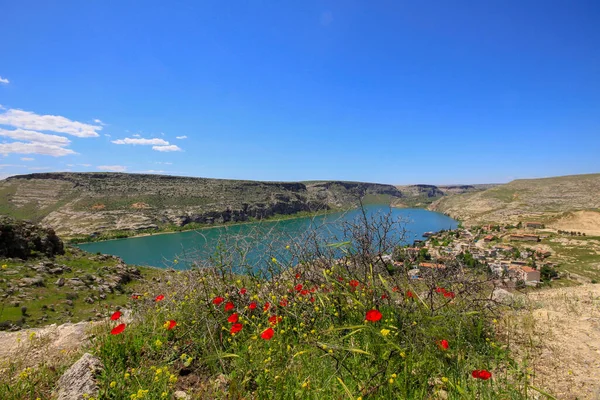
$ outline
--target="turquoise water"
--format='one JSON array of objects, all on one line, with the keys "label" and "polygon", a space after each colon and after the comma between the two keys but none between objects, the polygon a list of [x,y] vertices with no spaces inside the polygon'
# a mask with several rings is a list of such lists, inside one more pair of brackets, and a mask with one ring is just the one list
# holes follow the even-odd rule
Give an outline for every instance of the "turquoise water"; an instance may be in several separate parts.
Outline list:
[{"label": "turquoise water", "polygon": [[[356,221],[360,214],[360,210],[353,210],[348,212],[329,214],[316,217],[305,217],[278,221],[242,224],[169,234],[164,234],[83,244],[78,246],[89,252],[99,252],[119,256],[127,263],[165,268],[170,267],[181,269],[189,268],[197,260],[206,259],[215,253],[216,246],[229,247],[234,246],[238,249],[250,249],[246,256],[246,263],[251,264],[270,259],[272,255],[284,255],[286,246],[291,245],[309,237],[309,232],[316,232],[320,241],[327,243],[344,241],[344,222]],[[371,205],[364,207],[369,218],[379,218],[388,214],[396,220],[401,219],[406,233],[401,237],[399,229],[395,231],[397,239],[401,239],[406,243],[411,243],[416,239],[421,239],[424,232],[456,228],[458,222],[442,214],[421,209],[398,209],[380,205]]]}]

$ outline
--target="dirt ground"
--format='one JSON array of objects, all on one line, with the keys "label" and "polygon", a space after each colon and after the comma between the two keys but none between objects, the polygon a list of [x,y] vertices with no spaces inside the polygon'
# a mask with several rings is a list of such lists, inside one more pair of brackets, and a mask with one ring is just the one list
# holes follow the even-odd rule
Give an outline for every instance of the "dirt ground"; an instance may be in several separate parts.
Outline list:
[{"label": "dirt ground", "polygon": [[600,236],[600,212],[590,211],[579,211],[568,214],[567,216],[549,224],[549,227],[559,230],[574,231],[585,233],[587,235]]},{"label": "dirt ground", "polygon": [[551,393],[558,399],[600,399],[600,284],[588,284],[580,286],[539,291],[528,295],[525,302],[526,306],[520,310],[508,314],[502,322],[501,330],[517,357],[528,361],[531,378],[531,385]]}]

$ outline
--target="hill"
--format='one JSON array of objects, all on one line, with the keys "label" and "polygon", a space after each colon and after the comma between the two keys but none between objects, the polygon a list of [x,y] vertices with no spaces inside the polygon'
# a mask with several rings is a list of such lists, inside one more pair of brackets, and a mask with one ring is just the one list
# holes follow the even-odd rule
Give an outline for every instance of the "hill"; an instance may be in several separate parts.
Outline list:
[{"label": "hill", "polygon": [[[600,174],[588,174],[536,179],[520,179],[476,193],[466,193],[441,199],[432,204],[430,209],[442,212],[459,219],[468,224],[489,223],[515,223],[519,221],[530,220],[542,222],[549,226],[559,229],[563,225],[581,228],[576,230],[583,232],[587,229],[591,234],[600,229],[598,214],[600,206]],[[583,230],[582,226],[588,227]]]},{"label": "hill", "polygon": [[397,185],[396,188],[403,193],[403,197],[395,201],[394,205],[400,207],[426,207],[443,197],[466,193],[482,191],[497,185],[494,184],[457,185],[441,185],[416,184],[412,185]]},{"label": "hill", "polygon": [[306,182],[267,182],[119,173],[62,173],[58,172],[14,176],[0,182],[0,213],[22,219],[27,219],[53,227],[60,234],[69,236],[95,234],[110,231],[135,231],[160,229],[170,226],[180,227],[191,223],[208,224],[245,221],[281,215],[354,207],[357,203],[357,196],[365,196],[390,201],[403,196],[394,186],[374,183],[332,181]]}]

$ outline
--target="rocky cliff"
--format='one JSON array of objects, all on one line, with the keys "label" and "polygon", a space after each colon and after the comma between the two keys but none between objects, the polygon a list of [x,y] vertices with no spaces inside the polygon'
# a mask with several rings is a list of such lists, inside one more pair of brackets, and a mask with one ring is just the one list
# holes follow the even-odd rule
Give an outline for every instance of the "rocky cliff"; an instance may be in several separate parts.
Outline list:
[{"label": "rocky cliff", "polygon": [[24,260],[36,255],[41,255],[51,257],[60,254],[64,254],[64,249],[63,242],[58,238],[53,230],[49,228],[43,228],[37,225],[29,223],[25,221],[17,221],[6,216],[0,216],[0,258],[19,258]]},{"label": "rocky cliff", "polygon": [[266,182],[118,173],[40,173],[12,177],[0,182],[0,212],[14,217],[38,221],[54,228],[63,235],[93,234],[107,231],[152,229],[172,225],[182,226],[194,222],[207,224],[242,221],[266,218],[278,214],[292,214],[356,206],[358,197],[368,195],[383,195],[391,200],[402,197],[402,193],[392,185],[355,182],[327,181],[309,182]]}]

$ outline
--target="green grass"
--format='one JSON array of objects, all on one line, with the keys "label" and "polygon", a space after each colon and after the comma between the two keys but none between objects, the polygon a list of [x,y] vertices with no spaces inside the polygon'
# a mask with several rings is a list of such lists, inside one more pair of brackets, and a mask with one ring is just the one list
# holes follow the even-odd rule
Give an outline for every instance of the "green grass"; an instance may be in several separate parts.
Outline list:
[{"label": "green grass", "polygon": [[[9,283],[16,287],[14,294],[5,299],[0,306],[0,323],[8,321],[17,322],[23,317],[21,307],[26,307],[25,326],[34,327],[54,323],[75,322],[96,318],[97,313],[105,315],[108,309],[113,309],[127,303],[130,293],[136,291],[143,291],[145,285],[141,282],[133,281],[113,293],[106,293],[106,299],[100,299],[91,304],[84,300],[89,297],[97,296],[98,292],[88,287],[78,290],[66,286],[60,287],[55,284],[59,278],[67,279],[77,277],[83,279],[88,275],[104,276],[107,272],[107,268],[116,265],[117,261],[113,259],[102,261],[90,260],[92,255],[77,249],[68,249],[65,255],[56,257],[53,261],[57,264],[65,265],[71,268],[71,272],[66,272],[59,275],[50,275],[44,274],[44,286],[21,287],[17,285],[19,280],[26,277],[33,277],[39,274],[26,266],[36,264],[44,260],[17,261],[11,260],[0,260],[0,264],[5,265],[0,271],[0,291],[8,291]],[[150,279],[162,272],[152,268],[140,268],[145,279]],[[68,297],[72,297],[73,306],[67,304]],[[21,294],[25,298],[18,298]],[[18,305],[12,305],[18,301]]]},{"label": "green grass", "polygon": [[560,236],[554,236],[554,238],[561,237],[570,240],[576,241],[577,244],[564,244],[556,242],[556,239],[543,241],[542,243],[549,245],[555,253],[552,259],[560,263],[559,271],[575,273],[591,280],[600,280],[600,237]]},{"label": "green grass", "polygon": [[[514,381],[520,373],[505,350],[495,342],[493,327],[484,310],[468,300],[469,294],[449,302],[442,294],[434,293],[433,307],[422,299],[406,297],[407,290],[419,290],[401,279],[372,279],[354,289],[348,282],[355,277],[333,268],[324,272],[324,278],[318,282],[305,280],[303,270],[295,270],[299,278],[290,277],[273,285],[266,281],[242,282],[234,276],[222,278],[192,273],[181,274],[159,292],[150,294],[166,293],[166,300],[151,306],[144,302],[141,321],[128,326],[123,334],[114,336],[106,333],[117,323],[107,325],[94,344],[94,350],[110,368],[101,377],[101,398],[111,399],[136,398],[152,399],[169,398],[176,389],[186,389],[198,398],[287,398],[328,399],[389,398],[420,399],[446,395],[452,399],[476,398],[480,399],[525,398],[526,382]],[[185,387],[185,381],[191,378],[208,381],[218,376],[225,376],[227,388]],[[231,335],[228,319],[235,312],[243,326],[240,332]],[[471,371],[482,369],[491,370],[494,378],[487,381],[472,378]],[[365,321],[366,311],[377,308],[384,315],[379,322]],[[162,325],[169,320],[178,321],[174,330],[166,330]],[[266,341],[261,335],[270,327],[274,331],[272,339]],[[211,300],[216,296],[225,296],[225,302],[215,306]],[[443,339],[450,341],[448,350],[440,348],[438,342]],[[234,303],[234,310],[224,311],[226,301]],[[259,305],[255,311],[248,308],[253,300]],[[272,316],[282,319],[274,324],[268,321]],[[268,311],[262,311],[266,301],[272,305]],[[317,290],[303,295],[302,288]],[[249,291],[243,295],[239,294],[242,286]],[[403,285],[401,290],[391,290],[397,284]],[[141,397],[136,396],[141,391],[148,391]],[[279,305],[286,298],[287,305]]]}]

